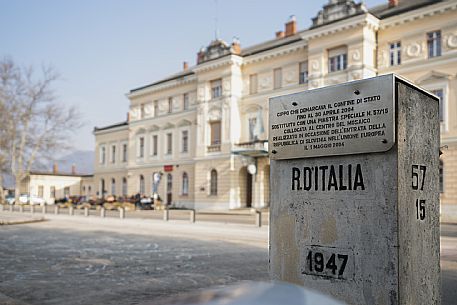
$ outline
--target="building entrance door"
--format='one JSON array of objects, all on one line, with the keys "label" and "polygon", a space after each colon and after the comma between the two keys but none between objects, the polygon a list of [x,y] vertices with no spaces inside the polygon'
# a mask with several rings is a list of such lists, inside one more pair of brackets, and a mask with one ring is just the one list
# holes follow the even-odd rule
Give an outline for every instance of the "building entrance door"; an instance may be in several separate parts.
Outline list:
[{"label": "building entrance door", "polygon": [[166,201],[167,205],[170,205],[172,202],[172,176],[173,175],[169,174],[167,176],[167,196]]}]

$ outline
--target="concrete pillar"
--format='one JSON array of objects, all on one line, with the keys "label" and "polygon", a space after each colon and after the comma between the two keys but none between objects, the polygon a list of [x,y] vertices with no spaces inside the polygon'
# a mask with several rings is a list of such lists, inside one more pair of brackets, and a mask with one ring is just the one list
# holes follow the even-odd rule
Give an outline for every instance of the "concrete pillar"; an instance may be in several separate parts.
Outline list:
[{"label": "concrete pillar", "polygon": [[0,211],[4,211],[4,205],[2,204],[0,204]]},{"label": "concrete pillar", "polygon": [[191,223],[195,223],[196,214],[195,209],[191,209],[190,212],[190,221]]},{"label": "concrete pillar", "polygon": [[43,205],[42,208],[42,214],[46,214],[46,205]]},{"label": "concrete pillar", "polygon": [[87,217],[89,216],[89,210],[86,206],[84,209],[84,216]]},{"label": "concrete pillar", "polygon": [[103,207],[101,207],[100,212],[100,217],[103,218],[105,217],[105,208]]},{"label": "concrete pillar", "polygon": [[13,212],[13,205],[10,204],[9,207],[9,212]]},{"label": "concrete pillar", "polygon": [[167,206],[166,205],[163,211],[163,219],[164,221],[168,221],[169,219],[169,210]]},{"label": "concrete pillar", "polygon": [[257,227],[261,227],[262,225],[262,215],[261,211],[256,210],[255,213],[255,224]]},{"label": "concrete pillar", "polygon": [[125,217],[125,209],[121,207],[119,209],[119,215],[120,219],[124,219]]},{"label": "concrete pillar", "polygon": [[30,213],[34,214],[35,213],[35,209],[34,205],[30,205]]},{"label": "concrete pillar", "polygon": [[270,274],[272,279],[292,282],[330,295],[349,305],[387,304],[440,304],[440,265],[439,194],[438,190],[440,125],[439,118],[439,102],[437,98],[394,75],[385,75],[374,78],[270,99],[270,121],[269,146],[271,162],[270,179]]},{"label": "concrete pillar", "polygon": [[57,215],[59,214],[59,209],[61,208],[57,205],[55,205],[54,210],[54,214]]},{"label": "concrete pillar", "polygon": [[23,205],[19,205],[19,212],[21,213],[25,212],[24,211]]},{"label": "concrete pillar", "polygon": [[71,206],[69,208],[69,215],[72,216],[74,215],[74,208],[75,207]]}]

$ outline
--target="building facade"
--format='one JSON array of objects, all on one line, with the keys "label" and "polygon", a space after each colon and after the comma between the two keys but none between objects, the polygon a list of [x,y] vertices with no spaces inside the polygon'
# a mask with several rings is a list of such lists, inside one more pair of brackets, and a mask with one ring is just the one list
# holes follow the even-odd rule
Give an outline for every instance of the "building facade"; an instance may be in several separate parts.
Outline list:
[{"label": "building facade", "polygon": [[108,194],[125,195],[158,193],[165,202],[175,205],[203,209],[229,209],[247,207],[265,207],[269,206],[268,111],[269,98],[388,73],[396,73],[433,92],[441,98],[442,186],[442,204],[457,204],[457,115],[457,1],[404,0],[388,2],[368,10],[363,4],[350,0],[330,0],[317,14],[309,28],[298,32],[296,20],[292,17],[285,25],[284,31],[275,32],[275,39],[243,49],[235,39],[230,45],[218,39],[198,52],[196,65],[190,67],[185,63],[182,71],[157,82],[131,90],[127,95],[130,102],[129,118],[126,122],[93,130],[96,140],[96,162],[93,180],[87,182],[86,191],[91,182],[99,197]]}]

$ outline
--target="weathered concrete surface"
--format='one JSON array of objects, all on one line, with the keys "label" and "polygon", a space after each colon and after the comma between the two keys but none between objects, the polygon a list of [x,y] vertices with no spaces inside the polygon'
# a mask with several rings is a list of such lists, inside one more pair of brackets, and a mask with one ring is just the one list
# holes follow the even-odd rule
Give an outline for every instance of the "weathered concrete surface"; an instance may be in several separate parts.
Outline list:
[{"label": "weathered concrete surface", "polygon": [[41,222],[46,220],[42,217],[33,217],[29,215],[17,214],[16,213],[0,212],[0,225],[5,225],[24,224],[28,223]]},{"label": "weathered concrete surface", "polygon": [[[329,294],[351,305],[381,305],[385,304],[394,305],[440,304],[438,160],[439,140],[438,101],[402,83],[398,83],[396,88],[392,87],[398,95],[396,133],[396,142],[392,149],[384,153],[378,153],[299,159],[271,161],[270,196],[270,271],[272,278],[297,283]],[[359,181],[363,180],[362,187],[355,188],[358,167],[360,171]],[[424,210],[416,208],[416,200],[423,200]],[[333,170],[334,180],[330,179]]]},{"label": "weathered concrete surface", "polygon": [[214,224],[190,224],[188,220],[179,222],[148,221],[121,219],[101,219],[97,217],[56,217],[50,221],[28,225],[0,227],[0,292],[13,299],[30,304],[154,304],[154,300],[159,300],[168,296],[211,287],[215,287],[245,280],[268,280],[267,231],[253,226]]}]

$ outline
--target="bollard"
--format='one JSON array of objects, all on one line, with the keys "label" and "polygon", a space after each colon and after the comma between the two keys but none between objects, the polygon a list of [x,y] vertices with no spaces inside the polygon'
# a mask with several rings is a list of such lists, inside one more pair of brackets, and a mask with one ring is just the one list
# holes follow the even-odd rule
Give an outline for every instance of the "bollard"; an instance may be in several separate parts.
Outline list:
[{"label": "bollard", "polygon": [[46,205],[43,205],[42,208],[42,214],[46,214]]},{"label": "bollard", "polygon": [[89,210],[86,206],[84,209],[84,216],[87,217],[89,216]]},{"label": "bollard", "polygon": [[54,208],[54,214],[57,215],[59,214],[59,207],[57,204]]},{"label": "bollard", "polygon": [[255,217],[256,221],[255,224],[257,227],[261,227],[262,225],[262,215],[261,211],[256,210],[255,213],[256,214]]},{"label": "bollard", "polygon": [[22,205],[20,205],[19,208],[19,212],[22,213],[24,212],[24,209]]},{"label": "bollard", "polygon": [[100,217],[103,218],[105,217],[105,208],[103,207],[101,207],[100,212]]},{"label": "bollard", "polygon": [[169,211],[167,206],[166,206],[163,211],[163,219],[164,221],[168,221],[169,219]]},{"label": "bollard", "polygon": [[119,215],[120,219],[124,219],[125,217],[125,209],[121,207],[119,209]]},{"label": "bollard", "polygon": [[9,205],[9,212],[13,212],[13,205]]},{"label": "bollard", "polygon": [[70,206],[69,209],[69,215],[72,216],[74,215],[74,210],[73,206]]},{"label": "bollard", "polygon": [[2,204],[0,204],[0,211],[3,211],[4,209],[4,205]]},{"label": "bollard", "polygon": [[190,221],[191,223],[195,223],[195,213],[196,215],[195,209],[191,209],[190,212]]},{"label": "bollard", "polygon": [[35,209],[34,205],[30,205],[30,213],[34,214],[35,210]]}]

